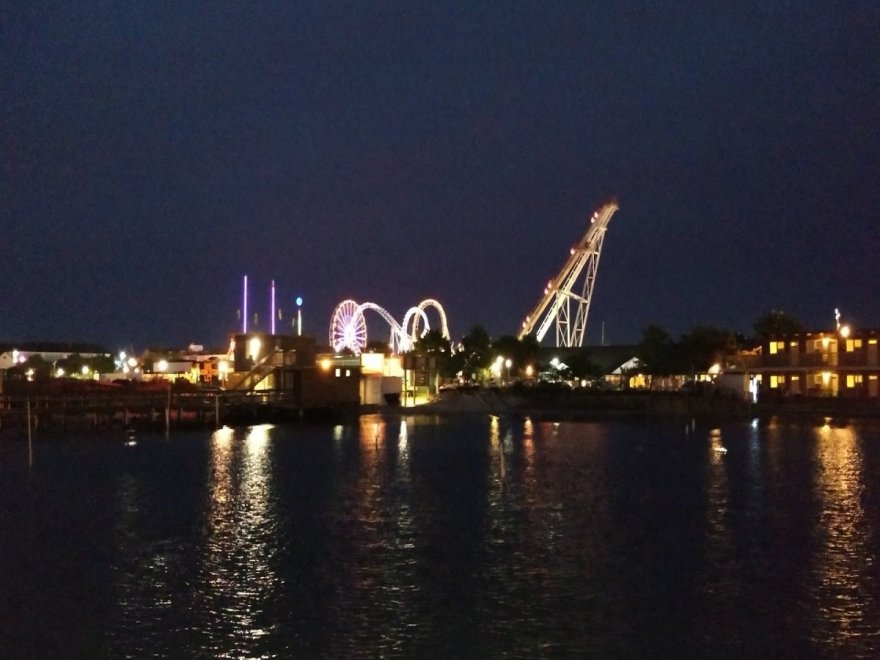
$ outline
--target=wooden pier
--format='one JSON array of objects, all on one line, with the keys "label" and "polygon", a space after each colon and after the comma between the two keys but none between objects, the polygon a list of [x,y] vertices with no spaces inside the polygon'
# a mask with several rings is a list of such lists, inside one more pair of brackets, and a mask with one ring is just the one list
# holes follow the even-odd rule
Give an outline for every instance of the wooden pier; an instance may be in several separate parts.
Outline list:
[{"label": "wooden pier", "polygon": [[270,422],[291,422],[329,413],[328,409],[304,408],[290,392],[241,392],[217,391],[177,392],[170,389],[163,391],[121,391],[66,394],[0,395],[0,434],[27,432],[29,409],[31,429],[38,432],[55,431],[85,432],[95,430],[132,429],[166,430],[188,428],[202,428]]}]

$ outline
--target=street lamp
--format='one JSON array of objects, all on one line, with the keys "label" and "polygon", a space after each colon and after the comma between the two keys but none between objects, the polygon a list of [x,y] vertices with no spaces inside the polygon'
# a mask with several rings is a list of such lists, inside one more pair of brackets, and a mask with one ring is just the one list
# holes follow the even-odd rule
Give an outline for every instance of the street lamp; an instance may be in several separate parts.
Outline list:
[{"label": "street lamp", "polygon": [[501,378],[501,371],[504,360],[504,357],[498,356],[492,365],[490,369],[493,377],[500,380]]},{"label": "street lamp", "polygon": [[510,360],[509,358],[505,360],[504,364],[506,368],[507,372],[506,373],[506,381],[509,381],[510,377],[510,368],[512,364],[511,358]]}]

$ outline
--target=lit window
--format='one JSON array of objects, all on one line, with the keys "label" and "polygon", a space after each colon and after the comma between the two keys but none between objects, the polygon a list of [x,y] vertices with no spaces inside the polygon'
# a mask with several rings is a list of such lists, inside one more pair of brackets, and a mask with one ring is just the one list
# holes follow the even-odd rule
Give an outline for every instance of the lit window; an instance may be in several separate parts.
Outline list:
[{"label": "lit window", "polygon": [[855,350],[862,348],[862,339],[847,339],[846,344],[846,352],[852,352]]},{"label": "lit window", "polygon": [[876,338],[873,338],[868,340],[868,344],[871,345],[877,345],[878,341]]},{"label": "lit window", "polygon": [[778,388],[783,386],[784,382],[784,376],[770,375],[770,388]]},{"label": "lit window", "polygon": [[860,374],[848,374],[846,383],[848,388],[853,388],[859,386],[863,383],[863,376]]},{"label": "lit window", "polygon": [[770,354],[776,354],[784,350],[785,346],[785,341],[771,341],[769,345]]},{"label": "lit window", "polygon": [[793,348],[797,348],[798,346],[798,342],[796,341],[791,341],[790,343],[790,347]]},{"label": "lit window", "polygon": [[341,374],[341,370],[340,368],[336,368],[335,371],[335,377],[339,378]]},{"label": "lit window", "polygon": [[346,377],[350,377],[351,374],[349,369],[346,369],[345,371],[345,375]]},{"label": "lit window", "polygon": [[799,381],[799,375],[795,374],[791,376],[791,381],[794,382]]}]

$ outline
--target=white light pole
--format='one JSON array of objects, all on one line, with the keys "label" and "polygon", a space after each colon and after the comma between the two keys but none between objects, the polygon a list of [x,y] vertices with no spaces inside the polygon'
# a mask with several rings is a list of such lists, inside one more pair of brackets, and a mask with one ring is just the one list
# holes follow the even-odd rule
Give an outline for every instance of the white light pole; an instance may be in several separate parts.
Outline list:
[{"label": "white light pole", "polygon": [[248,316],[247,301],[247,284],[248,276],[244,274],[243,285],[243,307],[242,320],[243,324],[242,329],[242,333],[245,334],[247,333],[247,320]]},{"label": "white light pole", "polygon": [[276,334],[276,329],[275,322],[276,324],[275,303],[275,282],[273,279],[271,282],[271,308],[270,312],[271,318],[271,334],[274,335]]}]

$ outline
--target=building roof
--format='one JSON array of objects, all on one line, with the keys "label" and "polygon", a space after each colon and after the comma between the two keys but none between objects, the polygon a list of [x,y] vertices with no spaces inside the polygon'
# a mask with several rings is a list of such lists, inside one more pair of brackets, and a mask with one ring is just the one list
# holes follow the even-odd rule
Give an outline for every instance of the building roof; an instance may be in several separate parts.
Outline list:
[{"label": "building roof", "polygon": [[638,347],[633,345],[611,345],[607,346],[593,346],[568,348],[540,346],[539,358],[543,362],[550,362],[555,356],[564,363],[573,356],[583,354],[605,374],[609,374],[637,355]]},{"label": "building roof", "polygon": [[16,343],[4,342],[0,342],[0,353],[4,353],[16,350],[23,352],[34,353],[56,353],[105,354],[109,353],[102,346],[98,344],[74,342],[45,342],[37,341],[35,342],[22,342]]}]

